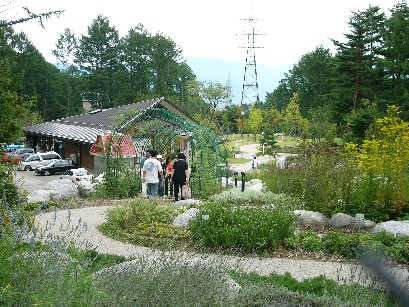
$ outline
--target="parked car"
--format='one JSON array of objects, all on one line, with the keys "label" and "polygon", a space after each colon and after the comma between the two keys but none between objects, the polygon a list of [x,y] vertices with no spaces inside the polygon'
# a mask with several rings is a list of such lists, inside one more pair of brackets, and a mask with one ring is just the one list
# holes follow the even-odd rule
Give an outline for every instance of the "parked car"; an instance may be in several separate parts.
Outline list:
[{"label": "parked car", "polygon": [[62,174],[69,170],[78,168],[78,166],[76,162],[72,160],[56,160],[58,161],[53,161],[47,165],[45,166],[38,166],[35,170],[36,174],[48,176],[52,174]]},{"label": "parked car", "polygon": [[76,169],[72,169],[67,171],[63,174],[61,175],[60,179],[70,179],[73,183],[80,184],[81,184],[81,181],[90,181],[93,179],[93,175],[92,175],[84,168],[80,168]]},{"label": "parked car", "polygon": [[18,164],[20,161],[25,159],[30,156],[30,155],[35,153],[35,150],[31,148],[20,148],[13,152],[5,152],[2,158],[1,162],[3,163],[7,163]]},{"label": "parked car", "polygon": [[50,151],[51,152],[33,154],[24,160],[20,161],[18,165],[18,170],[22,170],[29,171],[34,170],[39,166],[44,166],[49,164],[50,162],[62,159],[60,155],[56,152]]},{"label": "parked car", "polygon": [[7,152],[14,152],[19,149],[25,148],[27,146],[20,144],[11,144],[6,146],[5,145],[4,151]]}]

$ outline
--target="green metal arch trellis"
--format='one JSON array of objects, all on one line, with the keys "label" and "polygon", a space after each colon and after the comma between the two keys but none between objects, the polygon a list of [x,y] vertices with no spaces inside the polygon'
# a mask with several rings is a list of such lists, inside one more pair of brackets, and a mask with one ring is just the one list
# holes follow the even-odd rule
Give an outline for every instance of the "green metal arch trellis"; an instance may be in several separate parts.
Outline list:
[{"label": "green metal arch trellis", "polygon": [[[191,178],[191,184],[192,190],[195,196],[204,197],[219,192],[222,187],[222,177],[227,177],[228,166],[227,157],[227,151],[223,141],[219,137],[213,130],[206,128],[191,120],[186,119],[166,109],[160,108],[152,108],[142,111],[136,111],[129,114],[117,126],[112,133],[112,140],[116,143],[115,149],[120,151],[125,136],[129,137],[138,144],[137,147],[140,153],[144,153],[146,149],[151,148],[157,149],[162,153],[166,152],[170,153],[174,139],[181,137],[186,138],[189,142],[190,146],[188,154],[190,158],[190,166],[192,171]],[[119,165],[116,160],[117,154],[112,152],[113,146],[108,146],[107,165],[107,170],[116,173],[118,172]],[[135,172],[139,176],[141,172]]]}]

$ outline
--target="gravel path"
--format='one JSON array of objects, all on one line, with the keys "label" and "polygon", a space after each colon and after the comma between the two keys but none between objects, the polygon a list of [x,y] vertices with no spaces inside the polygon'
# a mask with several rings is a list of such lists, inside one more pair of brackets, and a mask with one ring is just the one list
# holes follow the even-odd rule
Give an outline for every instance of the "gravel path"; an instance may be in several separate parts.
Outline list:
[{"label": "gravel path", "polygon": [[[278,258],[238,257],[233,256],[207,255],[179,251],[163,252],[148,248],[119,242],[102,235],[96,228],[106,220],[106,212],[115,206],[102,206],[100,207],[88,207],[77,209],[61,210],[41,214],[36,216],[36,223],[37,227],[44,238],[63,238],[69,241],[73,240],[78,247],[89,249],[93,249],[100,253],[105,253],[125,256],[130,258],[143,257],[156,257],[163,253],[174,255],[179,259],[186,259],[199,258],[214,261],[221,265],[236,269],[240,269],[246,272],[255,272],[261,275],[268,275],[272,273],[283,274],[287,272],[299,280],[324,275],[328,278],[341,282],[358,282],[366,285],[369,281],[369,274],[366,269],[359,265],[352,264],[321,261]],[[409,277],[408,270],[400,267],[390,267],[389,271],[402,282],[408,283]]]}]

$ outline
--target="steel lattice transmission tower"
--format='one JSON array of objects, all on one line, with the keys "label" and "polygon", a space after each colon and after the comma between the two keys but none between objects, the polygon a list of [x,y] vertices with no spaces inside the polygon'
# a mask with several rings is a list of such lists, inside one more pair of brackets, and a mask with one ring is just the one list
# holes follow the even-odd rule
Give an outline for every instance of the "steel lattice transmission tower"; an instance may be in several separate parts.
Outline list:
[{"label": "steel lattice transmission tower", "polygon": [[244,104],[252,104],[260,101],[259,96],[256,61],[255,50],[264,47],[257,46],[255,42],[256,36],[263,34],[256,33],[254,26],[254,22],[258,20],[250,17],[242,20],[248,22],[247,28],[242,35],[246,37],[246,41],[244,46],[238,47],[246,49],[246,59],[242,91],[241,106]]}]

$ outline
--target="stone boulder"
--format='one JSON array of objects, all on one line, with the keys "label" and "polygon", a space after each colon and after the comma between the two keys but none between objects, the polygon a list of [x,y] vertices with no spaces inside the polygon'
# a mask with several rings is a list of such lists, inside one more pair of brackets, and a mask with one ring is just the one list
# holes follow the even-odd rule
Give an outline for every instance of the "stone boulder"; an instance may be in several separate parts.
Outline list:
[{"label": "stone boulder", "polygon": [[175,218],[172,224],[174,227],[187,229],[188,227],[189,222],[194,219],[195,219],[199,211],[199,209],[195,208],[191,208],[179,215]]},{"label": "stone boulder", "polygon": [[347,214],[341,213],[337,213],[332,216],[329,222],[329,226],[333,227],[334,228],[350,228],[354,227],[357,220],[353,217]]},{"label": "stone boulder", "polygon": [[294,221],[295,224],[301,226],[327,226],[329,223],[329,219],[325,216],[322,214],[318,212],[302,210],[295,210],[294,213],[297,217]]},{"label": "stone boulder", "polygon": [[353,217],[349,215],[342,213],[338,213],[334,215],[333,215],[330,220],[330,226],[334,228],[349,228],[366,229],[370,229],[375,227],[376,223],[372,221],[363,219],[359,219],[358,217]]},{"label": "stone boulder", "polygon": [[249,189],[258,191],[262,191],[263,185],[261,180],[257,179],[251,179],[249,182],[248,190]]},{"label": "stone boulder", "polygon": [[48,190],[38,190],[30,193],[27,197],[27,203],[47,202],[51,199],[51,197],[50,195],[52,191]]},{"label": "stone boulder", "polygon": [[404,220],[406,221],[390,221],[384,222],[377,224],[371,232],[371,233],[386,232],[396,236],[409,236],[409,220]]},{"label": "stone boulder", "polygon": [[376,225],[376,223],[370,220],[363,219],[365,220],[357,220],[355,226],[355,228],[362,229],[371,229],[375,227]]},{"label": "stone boulder", "polygon": [[47,190],[58,191],[60,194],[62,199],[67,199],[79,196],[78,191],[77,185],[72,182],[71,180],[67,179],[59,179],[57,180],[53,180],[47,183],[45,190]]}]

